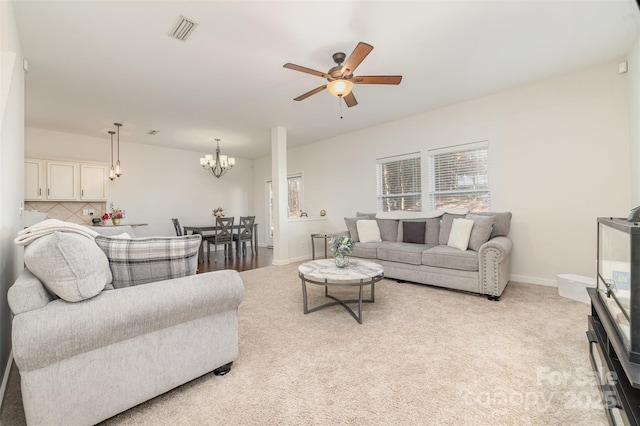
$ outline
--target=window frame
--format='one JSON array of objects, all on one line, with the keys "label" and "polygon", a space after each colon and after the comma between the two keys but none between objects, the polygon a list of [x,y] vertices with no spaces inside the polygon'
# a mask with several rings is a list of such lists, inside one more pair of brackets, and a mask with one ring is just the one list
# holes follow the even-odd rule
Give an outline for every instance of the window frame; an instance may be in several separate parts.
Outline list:
[{"label": "window frame", "polygon": [[[298,172],[294,173],[287,174],[287,219],[294,219],[300,217],[300,213],[305,211],[304,208],[304,178],[302,172]],[[298,201],[299,211],[296,216],[292,216],[290,208],[291,204],[289,197],[289,184],[291,179],[299,179],[300,184],[298,190]],[[273,178],[269,178],[265,180],[268,186],[272,189],[273,182]],[[266,194],[269,196],[266,198],[270,198],[270,194]],[[272,206],[267,206],[271,209],[272,209]],[[270,217],[272,217],[272,213],[270,213]]]},{"label": "window frame", "polygon": [[[394,211],[422,211],[423,207],[422,174],[422,155],[420,151],[380,158],[376,159],[376,195],[377,211],[381,212]],[[404,173],[413,174],[412,180],[413,184],[419,186],[411,191],[384,194],[383,171],[385,164],[406,162],[408,161],[413,162],[413,170],[407,169],[403,169],[401,163],[397,169],[400,174]],[[395,199],[402,199],[404,198],[415,199],[409,208],[401,208],[393,209],[387,208],[389,204],[384,200]]]},{"label": "window frame", "polygon": [[[450,208],[465,208],[476,211],[491,211],[491,198],[490,171],[489,140],[481,141],[457,145],[434,149],[428,151],[429,197],[429,205],[432,210],[440,210]],[[483,151],[485,173],[478,174],[480,168],[475,169],[475,177],[484,176],[485,182],[481,183],[487,187],[473,189],[469,188],[442,190],[436,190],[436,184],[438,180],[436,174],[435,156],[466,152],[469,151]],[[438,206],[438,196],[457,195],[462,195],[465,194],[487,194],[487,199],[486,204],[481,210],[475,209],[465,206]]]}]

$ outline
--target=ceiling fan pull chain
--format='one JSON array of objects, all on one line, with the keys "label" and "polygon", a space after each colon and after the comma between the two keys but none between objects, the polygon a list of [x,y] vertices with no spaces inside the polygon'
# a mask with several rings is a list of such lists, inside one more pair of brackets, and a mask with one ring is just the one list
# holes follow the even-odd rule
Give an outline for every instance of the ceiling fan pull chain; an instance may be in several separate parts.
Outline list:
[{"label": "ceiling fan pull chain", "polygon": [[338,101],[340,106],[340,119],[343,119],[342,106],[342,97],[338,97]]}]

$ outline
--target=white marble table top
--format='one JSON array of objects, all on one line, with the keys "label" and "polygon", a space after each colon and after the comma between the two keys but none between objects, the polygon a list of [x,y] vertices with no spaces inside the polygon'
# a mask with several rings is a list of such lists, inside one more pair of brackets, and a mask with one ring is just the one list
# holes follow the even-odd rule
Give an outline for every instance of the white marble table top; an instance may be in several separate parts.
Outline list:
[{"label": "white marble table top", "polygon": [[334,259],[322,259],[303,263],[298,268],[299,272],[306,277],[312,277],[323,280],[342,281],[369,279],[383,274],[384,270],[383,266],[374,262],[350,258],[350,263],[348,267],[342,268],[338,268],[335,264]]}]

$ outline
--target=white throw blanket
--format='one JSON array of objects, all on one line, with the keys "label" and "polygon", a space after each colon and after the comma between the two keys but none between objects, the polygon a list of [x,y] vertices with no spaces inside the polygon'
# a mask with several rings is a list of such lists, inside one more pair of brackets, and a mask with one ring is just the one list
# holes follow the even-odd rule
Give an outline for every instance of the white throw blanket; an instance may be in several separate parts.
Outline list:
[{"label": "white throw blanket", "polygon": [[55,219],[47,219],[18,232],[18,237],[13,241],[18,245],[27,245],[36,239],[54,232],[67,232],[76,233],[92,240],[99,234],[97,232],[85,226]]}]

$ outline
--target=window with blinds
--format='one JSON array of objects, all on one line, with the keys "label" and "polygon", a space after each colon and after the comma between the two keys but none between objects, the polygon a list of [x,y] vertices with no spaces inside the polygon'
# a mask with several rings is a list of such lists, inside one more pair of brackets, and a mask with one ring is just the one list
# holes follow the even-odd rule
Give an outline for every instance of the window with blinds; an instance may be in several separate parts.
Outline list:
[{"label": "window with blinds", "polygon": [[413,153],[405,155],[379,159],[377,165],[377,178],[378,210],[383,212],[400,210],[409,211],[422,211],[421,168],[421,159],[419,153]]},{"label": "window with blinds", "polygon": [[490,211],[490,194],[488,164],[488,155],[489,143],[481,142],[434,150],[430,151],[429,157],[430,177],[430,201],[432,210],[454,208],[466,208],[472,211]]}]

